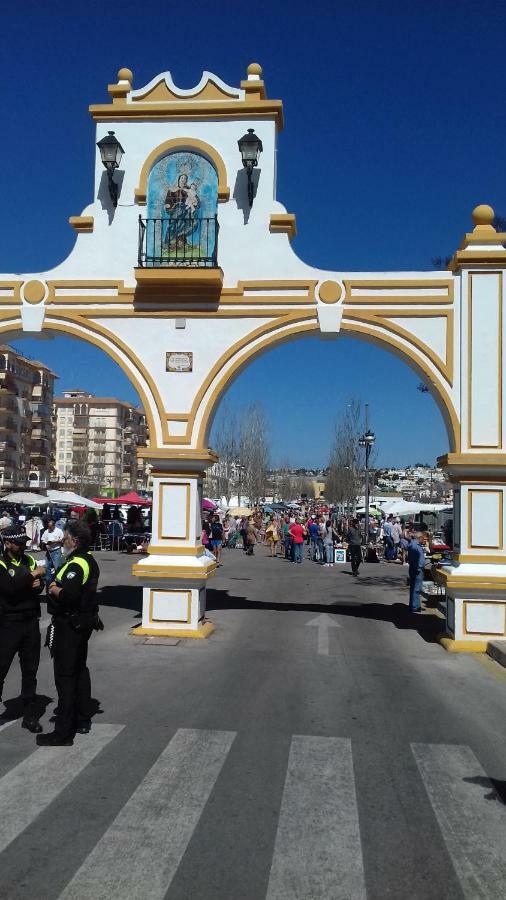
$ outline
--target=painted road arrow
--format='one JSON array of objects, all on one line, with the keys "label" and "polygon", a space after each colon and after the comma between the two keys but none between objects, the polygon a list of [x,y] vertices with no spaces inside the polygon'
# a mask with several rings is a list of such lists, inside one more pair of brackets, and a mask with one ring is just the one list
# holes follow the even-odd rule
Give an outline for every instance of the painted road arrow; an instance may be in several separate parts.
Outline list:
[{"label": "painted road arrow", "polygon": [[336,621],[327,614],[320,614],[313,619],[306,623],[306,627],[314,627],[318,628],[318,640],[317,651],[319,655],[329,655],[329,628],[339,628],[340,626]]}]

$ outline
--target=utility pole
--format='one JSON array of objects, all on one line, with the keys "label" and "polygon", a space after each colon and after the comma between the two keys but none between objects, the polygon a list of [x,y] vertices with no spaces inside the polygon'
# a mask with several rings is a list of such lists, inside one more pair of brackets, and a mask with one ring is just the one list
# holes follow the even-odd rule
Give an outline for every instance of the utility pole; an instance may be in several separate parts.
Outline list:
[{"label": "utility pole", "polygon": [[369,459],[372,448],[375,441],[375,434],[369,430],[368,413],[368,404],[365,404],[365,431],[359,440],[359,446],[364,447],[365,451],[365,526],[364,543],[367,547],[369,532],[369,512],[370,502],[369,479]]}]

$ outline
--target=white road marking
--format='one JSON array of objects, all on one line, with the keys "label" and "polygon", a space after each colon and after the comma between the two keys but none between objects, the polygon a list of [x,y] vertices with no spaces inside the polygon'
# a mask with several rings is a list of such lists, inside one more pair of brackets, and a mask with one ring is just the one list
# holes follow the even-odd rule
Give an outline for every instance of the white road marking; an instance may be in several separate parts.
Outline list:
[{"label": "white road marking", "polygon": [[4,730],[12,725],[16,722],[17,722],[21,721],[18,719],[12,719],[0,725],[0,732]]},{"label": "white road marking", "polygon": [[266,900],[365,900],[366,895],[358,814],[356,800],[351,741],[345,738],[302,736],[293,736],[292,741]]},{"label": "white road marking", "polygon": [[125,726],[119,725],[94,725],[91,733],[82,739],[78,739],[73,747],[38,748],[0,780],[0,853],[4,850],[60,793]]},{"label": "white road marking", "polygon": [[341,626],[332,618],[326,614],[320,614],[313,619],[306,623],[306,627],[314,627],[318,628],[317,651],[319,655],[329,655],[329,628],[338,628]]},{"label": "white road marking", "polygon": [[175,735],[60,896],[60,900],[113,900],[117,898],[132,900],[163,900],[225,761],[236,734],[229,732],[180,729]]},{"label": "white road marking", "polygon": [[473,752],[466,746],[446,745],[412,744],[412,750],[466,900],[497,900],[506,896],[506,806],[502,803]]}]

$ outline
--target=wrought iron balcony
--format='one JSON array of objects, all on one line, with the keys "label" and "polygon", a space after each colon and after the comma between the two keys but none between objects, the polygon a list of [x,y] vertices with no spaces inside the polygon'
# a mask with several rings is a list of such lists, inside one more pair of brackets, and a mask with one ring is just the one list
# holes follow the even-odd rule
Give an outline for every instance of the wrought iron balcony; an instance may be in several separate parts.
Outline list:
[{"label": "wrought iron balcony", "polygon": [[143,219],[139,215],[139,231],[138,264],[139,268],[217,268],[218,223],[217,216],[205,218],[189,215],[175,218],[155,218]]}]

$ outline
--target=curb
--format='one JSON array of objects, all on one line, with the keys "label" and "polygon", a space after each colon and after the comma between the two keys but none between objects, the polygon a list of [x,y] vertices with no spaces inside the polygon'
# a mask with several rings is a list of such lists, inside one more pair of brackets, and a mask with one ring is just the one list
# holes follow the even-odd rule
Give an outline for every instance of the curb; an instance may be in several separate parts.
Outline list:
[{"label": "curb", "polygon": [[502,640],[495,640],[493,641],[489,641],[487,645],[487,654],[502,666],[506,668],[506,641]]}]

